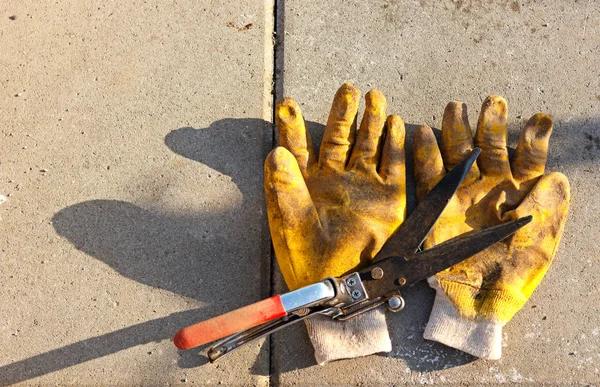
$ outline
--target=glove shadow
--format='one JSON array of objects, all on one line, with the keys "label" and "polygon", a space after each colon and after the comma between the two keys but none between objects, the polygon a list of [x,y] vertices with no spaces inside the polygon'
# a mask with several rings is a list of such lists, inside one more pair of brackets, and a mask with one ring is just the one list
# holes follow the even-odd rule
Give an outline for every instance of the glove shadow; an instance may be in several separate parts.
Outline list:
[{"label": "glove shadow", "polygon": [[[218,315],[268,296],[268,288],[270,267],[265,215],[263,226],[257,221],[265,204],[262,189],[262,163],[267,152],[271,147],[271,123],[258,119],[223,119],[204,129],[183,128],[174,130],[166,136],[165,143],[171,150],[214,169],[216,178],[231,179],[241,193],[242,201],[240,207],[219,209],[206,205],[203,210],[190,213],[161,211],[118,200],[91,200],[71,205],[58,211],[51,220],[56,232],[92,258],[102,261],[118,273],[139,283],[200,301],[204,304],[201,308],[156,317],[128,327],[84,340],[2,367],[0,373],[9,381],[16,383],[143,344],[171,339],[180,328]],[[159,184],[158,174],[180,173],[166,167],[150,177],[138,177],[129,185],[159,195],[163,194],[164,184]],[[207,363],[207,359],[197,356],[198,351],[179,352],[179,365],[183,368],[195,367]],[[267,352],[264,344],[252,369],[253,374],[268,375]],[[198,197],[214,198],[214,191],[203,191],[199,184]],[[86,262],[80,262],[81,276],[98,276],[86,270]],[[252,270],[252,280],[240,275],[252,265],[260,270]],[[137,202],[146,202],[142,192]],[[265,144],[261,150],[257,143]],[[231,243],[239,239],[242,243]],[[248,259],[257,260],[249,264]]]}]

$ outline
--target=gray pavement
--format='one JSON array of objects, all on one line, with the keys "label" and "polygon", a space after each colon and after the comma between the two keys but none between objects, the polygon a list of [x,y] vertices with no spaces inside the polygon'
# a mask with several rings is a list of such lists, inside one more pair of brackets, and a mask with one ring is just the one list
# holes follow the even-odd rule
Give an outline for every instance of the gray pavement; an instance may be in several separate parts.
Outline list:
[{"label": "gray pavement", "polygon": [[[428,319],[434,293],[425,283],[406,291],[407,308],[401,313],[387,315],[394,350],[389,354],[339,362],[320,367],[314,365],[303,326],[275,336],[272,356],[276,372],[273,379],[282,385],[301,384],[428,384],[433,383],[476,384],[525,382],[563,384],[571,382],[600,383],[600,307],[598,227],[600,216],[596,210],[600,179],[600,1],[549,1],[545,2],[487,1],[339,1],[331,2],[286,0],[283,24],[284,44],[280,51],[283,58],[283,93],[300,101],[305,119],[325,124],[332,95],[342,81],[351,81],[364,92],[376,87],[387,96],[389,112],[401,115],[408,124],[407,132],[411,134],[419,123],[440,129],[443,110],[447,102],[457,99],[468,104],[471,124],[476,124],[482,100],[489,94],[500,94],[507,99],[509,110],[509,143],[515,147],[520,129],[531,115],[539,111],[552,115],[555,123],[547,169],[568,175],[572,191],[572,204],[565,232],[555,263],[526,306],[505,328],[503,355],[501,361],[482,361],[437,343],[425,341],[421,336]],[[317,125],[312,125],[315,132],[323,129]]]},{"label": "gray pavement", "polygon": [[[276,5],[276,78],[273,86],[273,2],[249,1],[231,4],[208,1],[104,2],[4,1],[0,15],[0,124],[2,152],[0,164],[0,277],[0,385],[96,384],[145,385],[181,384],[274,385],[483,383],[600,383],[600,261],[597,204],[600,172],[600,1],[585,1],[321,1],[279,0]],[[566,173],[571,183],[573,205],[556,261],[526,307],[505,327],[503,358],[499,361],[483,361],[421,338],[434,295],[425,283],[406,290],[407,309],[387,317],[394,347],[392,353],[316,366],[304,326],[295,326],[210,365],[201,351],[177,352],[170,339],[180,327],[258,300],[285,288],[272,262],[262,189],[262,163],[273,142],[271,122],[273,97],[291,96],[300,102],[311,131],[319,139],[335,89],[350,80],[364,91],[378,87],[388,98],[389,112],[403,116],[411,133],[419,123],[439,128],[445,103],[456,98],[468,104],[472,124],[487,94],[502,94],[509,103],[509,142],[515,146],[521,126],[538,110],[551,114],[555,123],[547,169]]]},{"label": "gray pavement", "polygon": [[97,2],[93,1],[3,1],[0,14],[0,103],[1,119],[0,193],[8,199],[0,206],[1,225],[0,240],[0,384],[151,385],[187,383],[267,385],[269,372],[268,349],[261,343],[252,345],[217,366],[203,366],[207,361],[193,352],[178,352],[170,339],[179,328],[268,296],[270,252],[262,185],[262,161],[272,142],[271,114],[272,42],[272,13],[261,0],[219,5],[212,1]]}]

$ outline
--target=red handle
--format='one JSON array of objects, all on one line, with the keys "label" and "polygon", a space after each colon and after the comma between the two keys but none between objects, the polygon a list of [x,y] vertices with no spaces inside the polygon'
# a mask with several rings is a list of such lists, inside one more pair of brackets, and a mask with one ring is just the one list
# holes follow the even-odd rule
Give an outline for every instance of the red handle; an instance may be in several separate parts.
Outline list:
[{"label": "red handle", "polygon": [[176,347],[183,350],[193,348],[256,326],[261,324],[287,315],[282,303],[280,295],[275,296],[224,314],[188,327],[181,330],[175,335],[174,340]]}]

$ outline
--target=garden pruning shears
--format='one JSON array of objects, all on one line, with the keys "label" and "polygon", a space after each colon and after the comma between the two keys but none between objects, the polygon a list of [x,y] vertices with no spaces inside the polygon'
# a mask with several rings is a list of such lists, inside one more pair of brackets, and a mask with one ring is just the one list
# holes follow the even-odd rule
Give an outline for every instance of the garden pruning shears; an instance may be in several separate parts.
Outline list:
[{"label": "garden pruning shears", "polygon": [[325,315],[335,320],[344,321],[383,305],[393,312],[402,310],[405,302],[400,293],[401,289],[434,275],[476,254],[509,236],[532,220],[531,215],[479,231],[466,233],[427,250],[420,251],[420,246],[469,171],[481,151],[476,147],[448,173],[440,181],[419,204],[374,258],[370,266],[337,278],[329,277],[318,282],[290,292],[272,297],[182,329],[174,336],[174,343],[180,349],[190,349],[226,337],[207,351],[211,362],[247,343],[317,314]]}]

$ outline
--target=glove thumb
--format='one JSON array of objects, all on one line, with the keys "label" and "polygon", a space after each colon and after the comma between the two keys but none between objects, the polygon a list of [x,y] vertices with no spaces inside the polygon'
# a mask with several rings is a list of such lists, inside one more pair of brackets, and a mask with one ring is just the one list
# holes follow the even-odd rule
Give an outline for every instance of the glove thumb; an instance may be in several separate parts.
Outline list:
[{"label": "glove thumb", "polygon": [[[529,298],[546,273],[556,253],[565,225],[570,199],[570,189],[568,180],[562,173],[552,172],[541,177],[517,208],[504,214],[502,220],[510,220],[529,215],[533,216],[532,222],[515,233],[511,245],[513,252],[511,265],[519,269],[513,271],[513,277],[509,282],[520,288],[520,293],[527,299]],[[529,246],[535,246],[535,248],[525,248]]]},{"label": "glove thumb", "polygon": [[[265,162],[265,189],[270,230],[272,239],[275,249],[278,253],[277,259],[286,283],[291,291],[311,283],[307,275],[315,269],[304,266],[302,262],[311,262],[310,257],[314,256],[316,247],[320,246],[321,228],[319,217],[297,162],[293,155],[286,148],[278,147],[269,154]],[[292,265],[292,256],[294,260]]]}]

